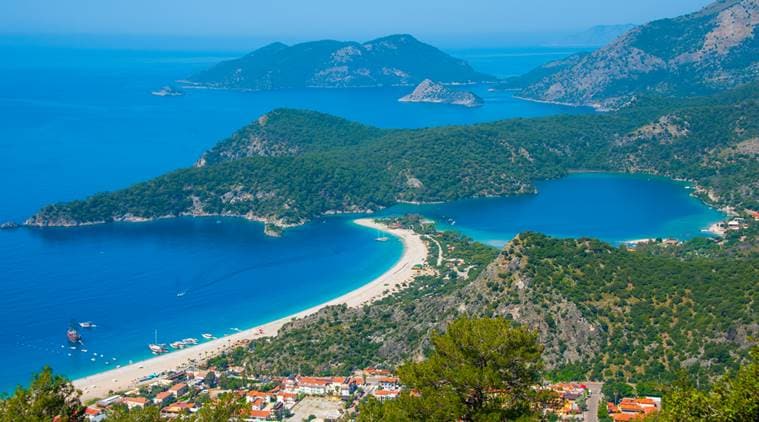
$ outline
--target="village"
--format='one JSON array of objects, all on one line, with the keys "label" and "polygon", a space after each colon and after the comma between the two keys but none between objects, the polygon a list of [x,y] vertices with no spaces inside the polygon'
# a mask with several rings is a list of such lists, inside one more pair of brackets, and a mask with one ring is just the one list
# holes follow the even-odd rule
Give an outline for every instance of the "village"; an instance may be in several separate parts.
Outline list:
[{"label": "village", "polygon": [[401,390],[398,378],[390,371],[385,369],[369,368],[357,371],[351,376],[316,377],[304,376],[247,378],[242,367],[231,367],[223,370],[212,367],[207,369],[191,369],[180,372],[169,372],[144,381],[135,389],[99,400],[86,408],[85,412],[90,422],[106,420],[110,410],[121,405],[129,410],[151,406],[159,407],[161,416],[170,419],[197,412],[202,406],[226,394],[231,394],[245,399],[246,407],[241,420],[253,422],[289,419],[294,421],[311,420],[337,420],[355,413],[355,408],[359,401],[369,395],[381,401],[396,398]]},{"label": "village", "polygon": [[[109,413],[117,407],[124,407],[130,410],[153,406],[159,408],[161,417],[169,420],[192,414],[224,395],[232,395],[245,403],[240,420],[251,422],[285,420],[298,421],[334,421],[355,419],[358,403],[370,396],[380,401],[393,400],[401,394],[403,386],[391,370],[371,367],[356,371],[350,376],[317,377],[313,376],[265,377],[247,377],[243,367],[220,369],[212,367],[207,369],[190,369],[180,372],[169,372],[145,381],[135,389],[101,399],[87,406],[85,413],[90,422],[106,421]],[[588,384],[579,382],[540,385],[534,388],[548,392],[551,396],[550,405],[543,411],[554,420],[589,420],[596,420],[597,406],[604,406],[612,421],[631,421],[641,419],[661,410],[661,399],[657,397],[624,397],[618,403],[602,401],[599,383]]]}]

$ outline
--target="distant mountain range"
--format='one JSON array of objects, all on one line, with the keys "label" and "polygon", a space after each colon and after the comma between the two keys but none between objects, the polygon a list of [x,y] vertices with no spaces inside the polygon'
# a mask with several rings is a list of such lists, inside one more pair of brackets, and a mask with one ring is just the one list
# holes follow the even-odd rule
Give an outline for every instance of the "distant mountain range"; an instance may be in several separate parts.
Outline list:
[{"label": "distant mountain range", "polygon": [[267,90],[289,88],[322,87],[367,87],[401,85],[415,85],[428,78],[443,83],[470,83],[495,81],[495,77],[475,71],[467,62],[453,57],[432,46],[419,41],[411,35],[402,34],[388,36],[363,43],[326,40],[302,43],[290,46],[280,43],[272,43],[240,58],[219,63],[211,68],[191,76],[184,82],[203,87],[250,90]]},{"label": "distant mountain range", "polygon": [[626,32],[636,27],[634,24],[618,24],[616,25],[597,25],[583,31],[565,36],[560,39],[550,43],[551,45],[572,46],[602,46],[609,43]]},{"label": "distant mountain range", "polygon": [[588,105],[603,109],[615,109],[623,106],[644,93],[654,93],[666,95],[697,95],[733,87],[759,79],[759,39],[756,35],[756,27],[759,22],[759,0],[722,0],[711,4],[697,12],[671,19],[663,19],[631,29],[608,45],[591,53],[576,54],[562,60],[551,62],[522,76],[507,80],[501,87],[519,90],[519,96],[535,100],[578,105]]}]

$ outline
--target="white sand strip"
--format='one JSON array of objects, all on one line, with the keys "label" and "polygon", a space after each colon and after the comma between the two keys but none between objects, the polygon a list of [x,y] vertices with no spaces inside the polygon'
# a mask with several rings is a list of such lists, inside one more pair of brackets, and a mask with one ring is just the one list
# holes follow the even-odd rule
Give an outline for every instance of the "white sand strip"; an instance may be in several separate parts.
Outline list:
[{"label": "white sand strip", "polygon": [[377,223],[373,219],[366,218],[354,220],[356,224],[379,230],[402,239],[404,247],[403,255],[394,266],[377,278],[359,288],[327,302],[286,317],[227,336],[184,349],[165,354],[140,362],[75,380],[73,385],[83,393],[82,400],[106,397],[110,391],[124,391],[135,387],[138,380],[155,373],[178,369],[202,362],[243,342],[258,338],[275,335],[283,325],[295,318],[301,318],[314,313],[327,306],[345,304],[351,307],[357,307],[382,297],[388,292],[413,278],[415,274],[413,267],[418,264],[424,264],[428,253],[426,245],[419,235],[410,230],[402,229],[393,229]]}]

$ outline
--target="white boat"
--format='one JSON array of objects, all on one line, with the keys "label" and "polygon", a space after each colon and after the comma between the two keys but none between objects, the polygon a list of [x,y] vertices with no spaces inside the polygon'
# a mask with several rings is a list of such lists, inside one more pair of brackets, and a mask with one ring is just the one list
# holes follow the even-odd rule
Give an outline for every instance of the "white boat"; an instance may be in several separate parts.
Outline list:
[{"label": "white boat", "polygon": [[159,344],[157,341],[157,330],[155,330],[154,337],[155,342],[148,345],[148,347],[151,351],[151,352],[155,354],[159,354],[167,352],[166,346],[163,344]]},{"label": "white boat", "polygon": [[212,339],[215,337],[212,334],[208,333],[203,333],[202,336],[204,339]]},{"label": "white boat", "polygon": [[97,326],[91,321],[85,321],[83,322],[79,322],[78,325],[83,328],[94,328]]},{"label": "white boat", "polygon": [[170,346],[175,349],[181,349],[185,347],[186,346],[184,342],[180,341],[176,341],[171,343],[170,342]]},{"label": "white boat", "polygon": [[176,88],[169,85],[161,87],[160,89],[151,92],[152,95],[161,97],[172,96],[181,96],[185,94]]},{"label": "white boat", "polygon": [[159,354],[164,353],[167,351],[164,345],[160,344],[149,344],[148,346],[151,351],[155,354]]},{"label": "white boat", "polygon": [[195,338],[186,338],[182,340],[183,343],[187,345],[193,345],[198,344],[198,340]]},{"label": "white boat", "polygon": [[378,229],[377,232],[377,238],[376,236],[375,240],[381,242],[385,242],[389,240],[389,238],[385,236],[384,237]]}]

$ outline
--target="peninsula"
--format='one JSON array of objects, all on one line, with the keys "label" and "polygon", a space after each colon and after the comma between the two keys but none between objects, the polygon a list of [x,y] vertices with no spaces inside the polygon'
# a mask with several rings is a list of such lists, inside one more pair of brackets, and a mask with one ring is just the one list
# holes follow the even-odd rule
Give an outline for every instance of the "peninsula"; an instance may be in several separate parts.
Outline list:
[{"label": "peninsula", "polygon": [[504,120],[474,125],[404,130],[375,128],[318,112],[281,109],[265,114],[203,154],[194,167],[184,168],[116,192],[96,194],[86,199],[46,206],[26,221],[28,226],[71,226],[118,221],[137,221],[180,216],[239,216],[283,228],[301,224],[317,216],[336,213],[374,211],[401,202],[434,202],[476,197],[535,193],[534,181],[560,177],[576,169],[656,174],[694,181],[712,204],[757,209],[754,180],[759,164],[750,145],[759,135],[755,122],[759,111],[756,101],[759,83],[708,96],[684,99],[642,99],[633,107],[606,114]]},{"label": "peninsula", "polygon": [[434,103],[457,105],[468,107],[477,107],[483,105],[483,100],[475,94],[467,91],[458,91],[448,88],[440,83],[436,83],[429,79],[425,79],[415,88],[413,92],[398,99],[401,102]]}]

